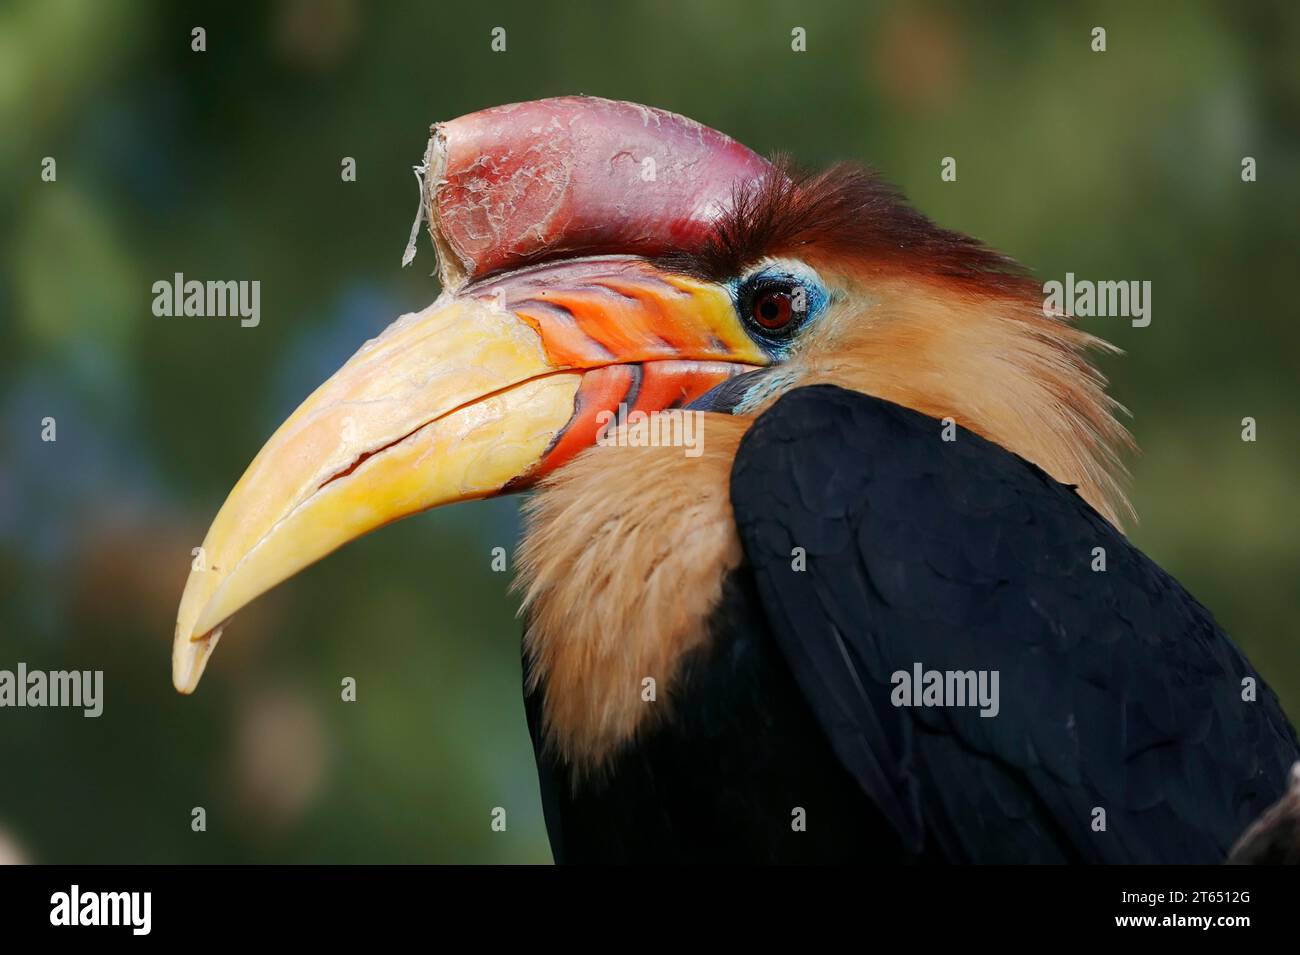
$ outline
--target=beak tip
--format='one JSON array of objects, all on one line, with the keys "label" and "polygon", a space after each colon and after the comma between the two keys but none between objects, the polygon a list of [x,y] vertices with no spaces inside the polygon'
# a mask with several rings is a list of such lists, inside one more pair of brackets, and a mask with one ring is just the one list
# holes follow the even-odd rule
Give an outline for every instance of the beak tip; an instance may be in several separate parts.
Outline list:
[{"label": "beak tip", "polygon": [[204,671],[206,664],[222,633],[222,628],[218,627],[199,638],[190,638],[178,630],[174,644],[173,657],[173,685],[180,694],[188,696],[194,692]]}]

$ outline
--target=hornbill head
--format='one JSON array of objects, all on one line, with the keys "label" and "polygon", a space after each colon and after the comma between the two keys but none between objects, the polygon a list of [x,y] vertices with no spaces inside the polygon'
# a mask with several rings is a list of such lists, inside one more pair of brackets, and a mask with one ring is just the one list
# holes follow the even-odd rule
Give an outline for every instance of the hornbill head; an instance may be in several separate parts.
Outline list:
[{"label": "hornbill head", "polygon": [[[632,731],[591,673],[602,665],[630,678],[687,647],[738,548],[725,497],[728,463],[747,424],[786,390],[821,381],[872,394],[979,432],[1071,485],[1113,522],[1124,505],[1115,480],[1115,449],[1127,441],[1099,376],[1082,354],[1095,340],[1043,310],[1040,290],[1014,263],[966,237],[935,226],[869,170],[847,164],[809,176],[763,158],[716,131],[660,109],[587,97],[565,97],[486,110],[434,127],[424,165],[423,211],[438,254],[443,293],[426,310],[402,316],[309,396],[262,448],[226,500],[204,540],[205,562],[186,582],[175,634],[172,679],[182,693],[193,691],[228,619],[251,600],[350,540],[387,523],[436,506],[541,485],[524,554],[532,662],[583,686],[548,716],[562,746],[595,751]],[[596,446],[605,411],[674,409],[697,401],[708,414],[702,457]],[[635,563],[615,572],[609,564],[622,556]]]}]

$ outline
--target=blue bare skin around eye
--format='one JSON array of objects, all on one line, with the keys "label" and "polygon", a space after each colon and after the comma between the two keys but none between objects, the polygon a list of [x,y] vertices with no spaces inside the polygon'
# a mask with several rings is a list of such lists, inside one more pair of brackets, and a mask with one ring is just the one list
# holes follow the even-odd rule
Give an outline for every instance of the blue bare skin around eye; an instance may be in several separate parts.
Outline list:
[{"label": "blue bare skin around eye", "polygon": [[780,362],[787,357],[799,335],[811,323],[817,320],[833,297],[820,282],[811,280],[806,276],[782,268],[770,268],[749,274],[744,277],[731,280],[728,285],[733,305],[739,314],[741,289],[749,283],[765,280],[785,281],[805,289],[807,297],[807,317],[800,329],[792,338],[784,341],[768,341],[758,336],[754,336],[768,354]]}]

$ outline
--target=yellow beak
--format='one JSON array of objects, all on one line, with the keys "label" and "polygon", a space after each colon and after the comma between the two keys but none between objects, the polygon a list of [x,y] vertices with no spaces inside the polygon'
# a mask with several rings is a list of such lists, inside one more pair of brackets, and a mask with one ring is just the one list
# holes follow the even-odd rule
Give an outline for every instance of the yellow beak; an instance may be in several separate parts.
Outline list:
[{"label": "yellow beak", "polygon": [[[349,541],[392,521],[430,508],[524,487],[592,442],[591,415],[630,397],[645,411],[691,400],[730,375],[767,363],[767,357],[744,332],[724,287],[658,271],[641,259],[608,257],[526,270],[443,297],[421,312],[404,316],[362,348],[279,427],[236,484],[209,529],[180,601],[173,650],[173,683],[181,693],[193,692],[229,617],[263,593]],[[650,389],[629,386],[630,370],[658,384]]]}]

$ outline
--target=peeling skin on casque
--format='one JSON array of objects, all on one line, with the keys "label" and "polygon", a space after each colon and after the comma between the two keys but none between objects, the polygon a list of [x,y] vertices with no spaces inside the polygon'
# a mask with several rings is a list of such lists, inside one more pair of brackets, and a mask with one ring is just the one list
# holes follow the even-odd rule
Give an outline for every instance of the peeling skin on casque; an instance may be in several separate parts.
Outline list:
[{"label": "peeling skin on casque", "polygon": [[[743,145],[692,120],[662,110],[588,97],[566,97],[548,101],[505,106],[433,126],[425,157],[424,214],[439,260],[439,274],[445,288],[456,289],[493,273],[562,256],[574,256],[616,249],[627,254],[654,256],[680,246],[684,238],[704,231],[729,199],[734,182],[754,180],[775,172],[769,163]],[[642,178],[645,160],[653,160],[654,178]]]}]

